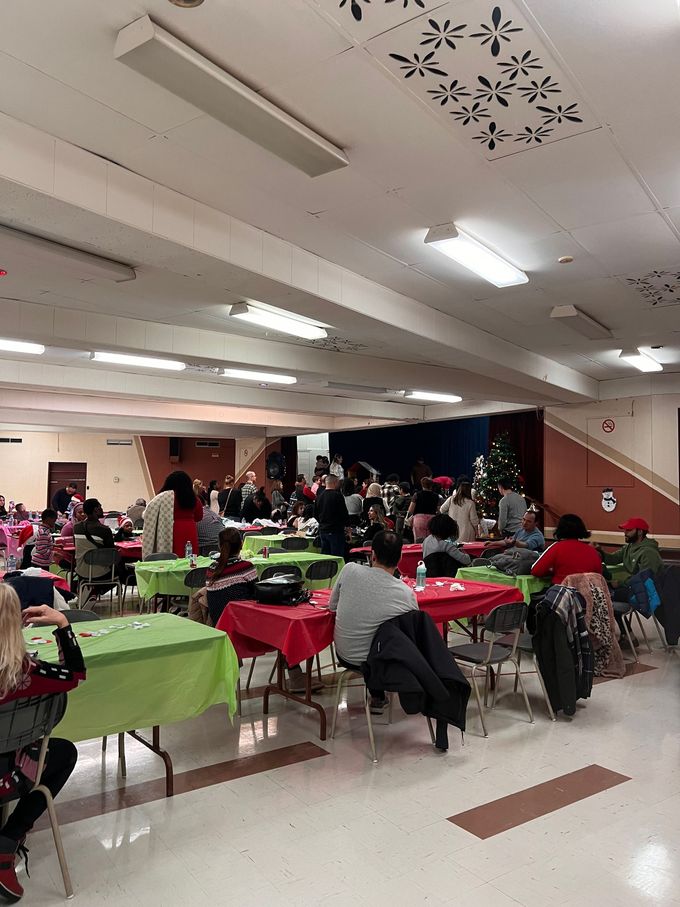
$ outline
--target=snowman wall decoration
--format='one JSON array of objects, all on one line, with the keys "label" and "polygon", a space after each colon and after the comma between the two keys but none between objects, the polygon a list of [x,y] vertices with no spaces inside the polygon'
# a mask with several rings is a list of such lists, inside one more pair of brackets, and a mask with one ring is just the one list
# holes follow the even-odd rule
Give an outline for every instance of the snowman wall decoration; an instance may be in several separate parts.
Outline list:
[{"label": "snowman wall decoration", "polygon": [[616,499],[612,488],[604,488],[602,491],[602,498],[601,505],[604,511],[608,513],[611,513],[615,511],[617,504],[617,499]]}]

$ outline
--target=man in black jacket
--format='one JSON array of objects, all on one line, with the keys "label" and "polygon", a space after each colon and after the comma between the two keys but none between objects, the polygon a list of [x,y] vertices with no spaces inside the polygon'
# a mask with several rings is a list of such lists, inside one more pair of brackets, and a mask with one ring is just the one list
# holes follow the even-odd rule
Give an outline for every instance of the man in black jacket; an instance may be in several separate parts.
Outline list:
[{"label": "man in black jacket", "polygon": [[339,487],[339,479],[333,475],[328,475],[325,480],[325,490],[323,494],[318,496],[315,511],[316,518],[319,524],[319,536],[322,554],[343,557],[345,552],[345,527],[348,523],[349,516],[344,498]]}]

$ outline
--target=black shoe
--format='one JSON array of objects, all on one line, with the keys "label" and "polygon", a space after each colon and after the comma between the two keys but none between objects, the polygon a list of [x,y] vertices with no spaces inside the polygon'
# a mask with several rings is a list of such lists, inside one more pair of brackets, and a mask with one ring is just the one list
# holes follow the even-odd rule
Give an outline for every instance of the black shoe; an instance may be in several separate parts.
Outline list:
[{"label": "black shoe", "polygon": [[377,697],[371,697],[369,704],[369,710],[371,715],[381,716],[389,705],[389,699],[386,697],[381,698]]}]

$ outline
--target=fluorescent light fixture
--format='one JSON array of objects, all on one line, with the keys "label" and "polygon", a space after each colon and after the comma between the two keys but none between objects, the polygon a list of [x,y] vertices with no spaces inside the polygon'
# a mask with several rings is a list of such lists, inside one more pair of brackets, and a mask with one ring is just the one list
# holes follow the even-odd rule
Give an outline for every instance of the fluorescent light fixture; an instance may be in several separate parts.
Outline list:
[{"label": "fluorescent light fixture", "polygon": [[118,33],[114,53],[116,59],[307,174],[316,176],[343,168],[350,163],[343,151],[319,135],[155,23],[146,15],[129,24]]},{"label": "fluorescent light fixture", "polygon": [[601,339],[613,337],[611,331],[605,326],[575,306],[576,305],[564,305],[556,306],[551,310],[550,317],[554,319],[561,319],[563,324],[589,339]]},{"label": "fluorescent light fixture", "polygon": [[0,339],[0,351],[14,352],[37,355],[42,355],[45,351],[45,346],[41,344],[7,339]]},{"label": "fluorescent light fixture", "polygon": [[431,246],[497,287],[501,288],[528,283],[528,278],[526,274],[476,239],[458,228],[453,223],[429,228],[424,242]]},{"label": "fluorescent light fixture", "polygon": [[123,354],[112,352],[96,351],[91,354],[91,359],[94,361],[112,364],[125,365],[144,368],[149,368],[178,371],[183,371],[186,367],[184,362],[164,359]]},{"label": "fluorescent light fixture", "polygon": [[229,315],[257,326],[309,340],[327,338],[327,332],[322,328],[310,322],[301,320],[280,311],[274,311],[256,307],[248,303],[238,303],[230,307]]},{"label": "fluorescent light fixture", "polygon": [[263,372],[228,368],[224,368],[223,373],[224,377],[250,381],[289,385],[297,383],[297,378],[293,376]]},{"label": "fluorescent light fixture", "polygon": [[663,370],[663,366],[656,360],[647,354],[642,352],[637,348],[622,349],[618,357],[643,372],[658,372]]},{"label": "fluorescent light fixture", "polygon": [[460,395],[422,391],[408,391],[405,395],[405,399],[409,399],[445,403],[458,403],[462,401],[462,397]]},{"label": "fluorescent light fixture", "polygon": [[102,279],[120,282],[135,280],[136,276],[134,268],[124,264],[27,233],[0,225],[0,245],[7,260],[14,253],[26,258],[32,266],[42,265],[48,268],[57,268],[84,279]]}]

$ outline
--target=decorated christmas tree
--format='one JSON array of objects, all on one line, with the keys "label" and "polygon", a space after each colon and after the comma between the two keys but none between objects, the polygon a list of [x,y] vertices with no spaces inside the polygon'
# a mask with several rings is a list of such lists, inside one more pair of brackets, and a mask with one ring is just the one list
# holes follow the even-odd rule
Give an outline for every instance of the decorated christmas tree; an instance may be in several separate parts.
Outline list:
[{"label": "decorated christmas tree", "polygon": [[481,454],[475,461],[474,484],[478,513],[486,517],[493,518],[497,517],[499,496],[498,487],[499,480],[508,477],[513,481],[514,488],[521,493],[522,489],[522,479],[519,466],[515,452],[510,443],[507,433],[501,433],[493,439],[488,457],[485,459]]}]

